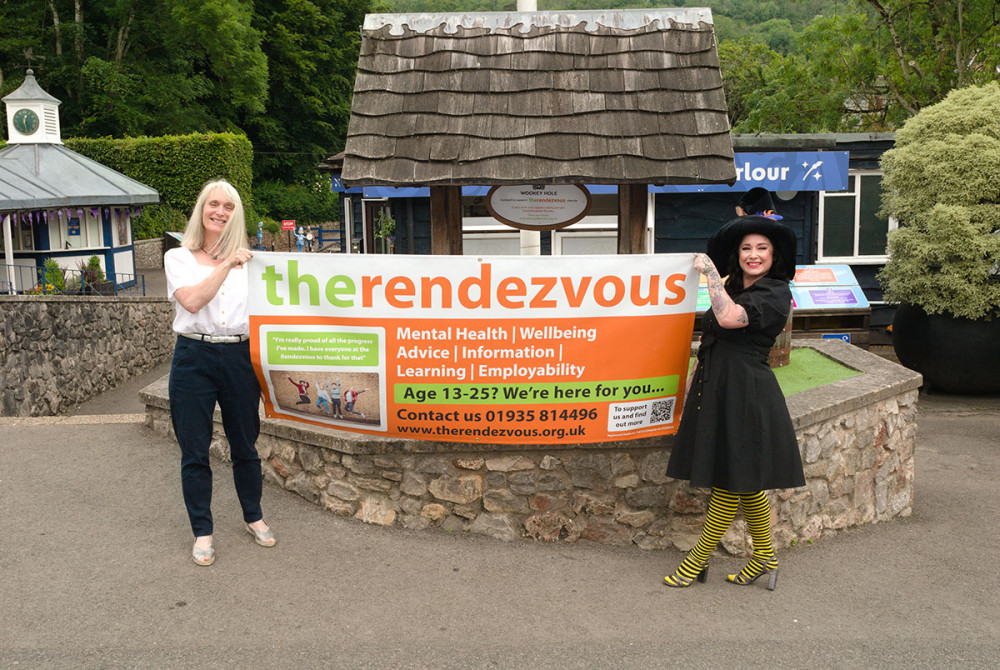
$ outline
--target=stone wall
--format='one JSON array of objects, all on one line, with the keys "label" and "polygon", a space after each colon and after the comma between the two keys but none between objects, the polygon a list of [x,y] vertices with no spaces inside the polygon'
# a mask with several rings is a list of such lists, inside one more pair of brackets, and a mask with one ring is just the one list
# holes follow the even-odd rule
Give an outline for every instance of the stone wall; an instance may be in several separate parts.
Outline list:
[{"label": "stone wall", "polygon": [[[664,475],[673,438],[596,444],[523,446],[440,443],[373,437],[265,418],[258,444],[266,480],[340,515],[375,524],[478,533],[505,540],[521,538],[571,542],[580,539],[652,549],[670,546],[686,551],[697,541],[707,505],[707,491],[693,489]],[[788,401],[806,468],[807,487],[771,492],[775,544],[782,547],[843,529],[911,514],[919,374],[839,341],[809,342],[812,347],[866,374],[791,396]],[[165,379],[142,391],[147,407],[147,425],[160,434],[171,435]],[[726,534],[722,545],[732,553],[743,554],[749,545],[741,520]],[[227,446],[218,417],[211,452],[226,460]]]},{"label": "stone wall", "polygon": [[163,244],[163,237],[144,240],[137,240],[134,242],[135,266],[137,270],[163,268],[163,257],[164,253]]},{"label": "stone wall", "polygon": [[55,415],[116,386],[122,382],[169,359],[175,337],[172,331],[173,306],[164,298],[70,296],[0,296],[0,389],[2,393],[0,416],[36,416]]}]

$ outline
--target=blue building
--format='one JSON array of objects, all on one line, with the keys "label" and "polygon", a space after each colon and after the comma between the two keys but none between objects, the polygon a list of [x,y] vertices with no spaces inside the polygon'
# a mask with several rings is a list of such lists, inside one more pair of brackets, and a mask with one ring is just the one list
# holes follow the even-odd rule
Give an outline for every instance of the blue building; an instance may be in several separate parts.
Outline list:
[{"label": "blue building", "polygon": [[5,292],[28,291],[39,282],[38,269],[51,257],[64,269],[76,270],[93,256],[100,258],[102,272],[119,287],[135,283],[135,264],[131,222],[142,206],[159,203],[158,193],[153,189],[65,147],[61,139],[58,109],[60,101],[42,90],[29,68],[21,86],[2,99],[6,103],[8,143],[0,152],[0,214],[3,229],[2,248],[4,271],[0,273],[0,288]]}]

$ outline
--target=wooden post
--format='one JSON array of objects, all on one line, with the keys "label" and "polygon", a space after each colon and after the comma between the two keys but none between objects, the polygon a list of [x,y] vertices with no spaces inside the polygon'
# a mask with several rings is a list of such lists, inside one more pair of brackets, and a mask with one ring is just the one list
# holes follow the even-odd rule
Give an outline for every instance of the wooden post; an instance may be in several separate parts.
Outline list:
[{"label": "wooden post", "polygon": [[619,184],[618,189],[618,202],[619,206],[618,223],[618,254],[641,254],[648,252],[646,231],[648,200],[648,184]]},{"label": "wooden post", "polygon": [[789,315],[785,326],[781,333],[778,335],[769,352],[768,359],[769,366],[773,369],[789,365],[793,326],[793,320],[794,302],[790,307]]},{"label": "wooden post", "polygon": [[430,186],[431,227],[431,253],[438,255],[461,255],[463,250],[462,231],[461,186]]}]

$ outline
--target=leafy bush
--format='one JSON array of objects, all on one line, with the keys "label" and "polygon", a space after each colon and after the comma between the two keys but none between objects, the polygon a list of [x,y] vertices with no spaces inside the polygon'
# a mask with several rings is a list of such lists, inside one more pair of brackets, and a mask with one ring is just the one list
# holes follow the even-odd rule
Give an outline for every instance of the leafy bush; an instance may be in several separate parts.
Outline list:
[{"label": "leafy bush", "polygon": [[253,220],[253,234],[256,230],[257,216],[252,197],[252,145],[245,136],[231,133],[178,135],[116,139],[110,138],[89,139],[83,138],[66,138],[65,143],[67,147],[122,173],[156,190],[160,196],[160,204],[145,210],[141,221],[133,230],[134,239],[147,239],[160,236],[167,230],[181,230],[202,187],[210,180],[224,178],[235,186],[242,197],[248,223]]},{"label": "leafy bush", "polygon": [[376,239],[389,239],[394,237],[395,233],[396,222],[389,211],[388,207],[383,207],[378,213],[375,219],[373,229],[373,234]]},{"label": "leafy bush", "polygon": [[92,255],[86,262],[80,260],[79,269],[84,282],[88,284],[104,281],[105,276],[101,266],[100,258],[96,255]]},{"label": "leafy bush", "polygon": [[39,279],[52,287],[45,292],[52,292],[52,290],[62,292],[65,287],[65,279],[63,271],[54,258],[49,257],[44,262],[42,275]]},{"label": "leafy bush", "polygon": [[994,82],[980,87],[970,87],[952,92],[945,100],[918,113],[897,133],[895,147],[883,155],[881,163],[884,173],[882,214],[897,218],[900,227],[889,234],[889,260],[879,275],[888,302],[914,304],[929,314],[946,314],[973,319],[1000,317],[1000,165],[1000,85]]},{"label": "leafy bush", "polygon": [[187,221],[187,214],[171,207],[161,205],[145,206],[140,216],[132,218],[132,226],[134,239],[150,239],[162,236],[166,231],[183,231]]}]

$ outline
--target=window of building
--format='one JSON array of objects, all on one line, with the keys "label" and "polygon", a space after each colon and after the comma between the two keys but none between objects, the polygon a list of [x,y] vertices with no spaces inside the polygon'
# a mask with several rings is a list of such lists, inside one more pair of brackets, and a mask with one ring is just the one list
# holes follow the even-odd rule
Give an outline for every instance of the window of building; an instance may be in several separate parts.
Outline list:
[{"label": "window of building", "polygon": [[881,207],[881,189],[882,173],[878,171],[850,171],[848,190],[833,192],[824,191],[820,193],[818,261],[827,263],[878,264],[887,261],[887,232],[896,228],[896,220],[879,218],[878,212]]},{"label": "window of building", "polygon": [[32,222],[28,218],[20,220],[18,225],[19,231],[19,236],[12,242],[15,250],[34,250],[34,232]]},{"label": "window of building", "polygon": [[113,209],[114,220],[117,225],[117,246],[127,246],[130,242],[130,225],[129,227],[130,215],[128,210],[120,209]]}]

